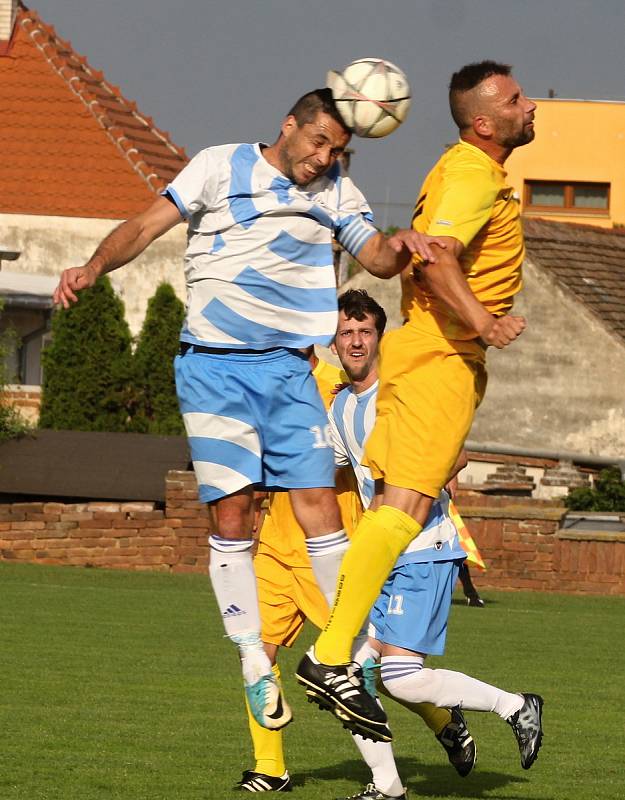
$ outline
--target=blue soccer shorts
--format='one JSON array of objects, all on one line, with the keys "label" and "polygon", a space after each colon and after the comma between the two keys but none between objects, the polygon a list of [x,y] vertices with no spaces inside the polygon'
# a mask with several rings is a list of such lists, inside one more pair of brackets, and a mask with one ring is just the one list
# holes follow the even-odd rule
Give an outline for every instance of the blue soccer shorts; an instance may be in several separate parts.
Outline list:
[{"label": "blue soccer shorts", "polygon": [[369,635],[387,644],[423,654],[440,655],[444,653],[448,621],[453,593],[460,567],[464,558],[448,561],[433,561],[422,563],[410,563],[394,568],[383,587],[370,615]]},{"label": "blue soccer shorts", "polygon": [[191,348],[175,359],[176,388],[188,438],[201,501],[210,503],[250,485],[266,490],[327,487],[334,487],[334,459],[328,433],[328,419],[307,359],[302,353],[282,348],[253,354],[228,351],[222,354],[195,352]]}]

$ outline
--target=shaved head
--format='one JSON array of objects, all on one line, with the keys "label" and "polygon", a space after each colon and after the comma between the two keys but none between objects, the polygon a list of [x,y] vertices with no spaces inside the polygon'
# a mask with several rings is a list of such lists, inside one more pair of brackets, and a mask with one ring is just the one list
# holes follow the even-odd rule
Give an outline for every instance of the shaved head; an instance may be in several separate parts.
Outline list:
[{"label": "shaved head", "polygon": [[487,60],[467,65],[452,75],[449,87],[449,98],[451,113],[454,120],[461,132],[470,128],[475,117],[486,110],[488,106],[488,101],[497,91],[495,83],[488,80],[494,76],[511,76],[511,66]]}]

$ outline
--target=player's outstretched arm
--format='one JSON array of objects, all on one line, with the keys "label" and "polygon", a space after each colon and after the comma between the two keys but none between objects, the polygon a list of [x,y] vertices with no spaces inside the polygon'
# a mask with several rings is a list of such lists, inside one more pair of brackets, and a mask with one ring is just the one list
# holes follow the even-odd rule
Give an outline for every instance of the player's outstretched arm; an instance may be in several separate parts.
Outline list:
[{"label": "player's outstretched arm", "polygon": [[180,222],[182,218],[176,206],[163,197],[159,197],[149,208],[118,226],[103,240],[87,263],[82,266],[63,270],[60,281],[53,294],[54,302],[68,308],[70,304],[77,301],[76,293],[93,285],[98,277],[114,270],[133,260],[145,250],[150,243]]},{"label": "player's outstretched arm", "polygon": [[380,232],[369,238],[357,255],[357,259],[366,270],[375,276],[381,278],[390,278],[400,273],[410,262],[413,256],[417,255],[422,261],[427,263],[434,262],[437,256],[432,246],[437,243],[440,251],[446,247],[445,237],[434,237],[407,229],[401,229],[391,236],[387,236]]},{"label": "player's outstretched arm", "polygon": [[[526,327],[526,320],[521,316],[504,315],[496,318],[477,299],[470,288],[458,259],[462,251],[462,243],[451,237],[442,237],[447,243],[446,249],[438,251],[434,262],[421,265],[420,270],[426,285],[433,294],[449,306],[463,322],[475,331],[485,344],[501,349],[516,339]],[[432,247],[438,248],[435,242]]]}]

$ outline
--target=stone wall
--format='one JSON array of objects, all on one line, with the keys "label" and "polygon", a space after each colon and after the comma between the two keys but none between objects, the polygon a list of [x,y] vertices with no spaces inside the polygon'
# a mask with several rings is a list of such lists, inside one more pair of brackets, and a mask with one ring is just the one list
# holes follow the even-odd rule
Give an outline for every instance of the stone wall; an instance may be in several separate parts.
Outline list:
[{"label": "stone wall", "polygon": [[[178,572],[206,572],[208,564],[208,520],[206,507],[198,502],[194,473],[172,471],[167,475],[165,508],[159,508],[153,503],[131,503],[91,502],[76,504],[49,502],[16,503],[0,505],[0,560],[83,566]],[[478,588],[492,587],[497,588],[625,595],[625,533],[562,530],[560,525],[565,509],[550,502],[501,496],[493,497],[470,492],[459,497],[459,508],[487,564],[487,571],[472,570]]]}]

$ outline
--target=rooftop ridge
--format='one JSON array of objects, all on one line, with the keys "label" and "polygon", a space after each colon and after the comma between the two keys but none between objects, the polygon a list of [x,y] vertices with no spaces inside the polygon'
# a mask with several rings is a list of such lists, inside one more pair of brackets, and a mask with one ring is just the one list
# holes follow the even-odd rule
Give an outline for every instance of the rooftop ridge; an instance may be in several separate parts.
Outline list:
[{"label": "rooftop ridge", "polygon": [[[586,234],[595,236],[599,239],[608,239],[614,236],[621,240],[625,235],[625,227],[614,227],[608,228],[586,222],[582,223],[559,220],[554,220],[538,217],[523,215],[522,218],[525,236],[536,241],[545,240],[553,241],[554,232],[559,241],[565,241],[574,242]],[[610,246],[606,241],[604,247]],[[598,246],[602,246],[598,241]]]},{"label": "rooftop ridge", "polygon": [[[111,117],[111,113],[126,114],[138,123],[142,130],[150,133],[166,147],[176,160],[180,160],[180,169],[189,161],[185,149],[174,144],[168,132],[160,130],[154,123],[152,117],[139,113],[136,102],[125,97],[120,88],[106,80],[103,72],[92,67],[85,56],[75,52],[70,41],[60,38],[53,26],[43,21],[37,12],[28,8],[20,2],[16,23],[22,27],[49,64],[87,108],[119,151],[153,192],[157,192],[167,184],[168,180],[158,173],[150,163],[150,157],[124,128],[121,124]],[[99,102],[105,98],[118,105],[113,109],[107,109]],[[98,97],[97,90],[105,93],[105,97]]]}]

